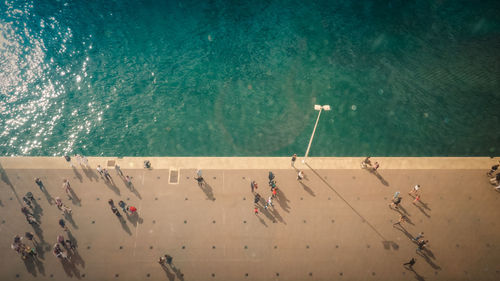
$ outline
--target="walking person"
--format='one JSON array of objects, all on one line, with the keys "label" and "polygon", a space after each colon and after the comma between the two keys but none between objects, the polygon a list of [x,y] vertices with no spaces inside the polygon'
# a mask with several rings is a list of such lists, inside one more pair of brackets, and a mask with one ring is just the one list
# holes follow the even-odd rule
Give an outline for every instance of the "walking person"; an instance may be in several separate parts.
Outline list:
[{"label": "walking person", "polygon": [[420,201],[420,195],[417,194],[415,198],[412,203],[415,204]]},{"label": "walking person", "polygon": [[99,166],[98,164],[96,169],[99,174],[101,177],[102,179],[103,177],[103,170],[100,165]]},{"label": "walking person", "polygon": [[371,166],[370,156],[366,157],[361,163],[361,167],[364,168],[368,168],[366,167]]},{"label": "walking person", "polygon": [[70,185],[69,180],[65,179],[63,181],[62,189],[63,188],[68,196],[69,200],[72,200],[71,192],[71,188]]},{"label": "walking person", "polygon": [[418,183],[417,186],[416,184],[408,194],[417,194],[418,190],[419,192],[420,186]]},{"label": "walking person", "polygon": [[121,207],[124,213],[125,211],[126,213],[126,203],[124,201],[120,200],[118,204],[120,208]]},{"label": "walking person", "polygon": [[63,158],[69,163],[70,167],[72,167],[73,169],[74,166],[71,161],[71,157],[67,155],[63,156]]},{"label": "walking person", "polygon": [[37,244],[37,242],[34,236],[34,233],[32,232],[26,232],[25,235],[26,238],[31,241],[35,244]]},{"label": "walking person", "polygon": [[65,240],[63,235],[58,235],[57,238],[57,242],[65,248],[66,248]]},{"label": "walking person", "polygon": [[123,177],[123,173],[119,165],[117,164],[115,164],[115,170],[117,174],[121,177]]},{"label": "walking person", "polygon": [[82,163],[86,166],[84,167],[89,168],[89,162],[87,157],[83,156],[82,157]]},{"label": "walking person", "polygon": [[252,181],[251,184],[251,188],[252,194],[256,188],[257,190],[257,183],[254,181]]},{"label": "walking person", "polygon": [[416,263],[416,259],[414,258],[410,258],[412,259],[408,262],[403,264],[404,266],[409,265],[409,269],[410,267],[412,270],[412,266]]},{"label": "walking person", "polygon": [[304,173],[301,171],[298,172],[297,180],[301,181],[304,177]]},{"label": "walking person", "polygon": [[424,232],[419,232],[421,233],[418,233],[416,237],[412,239],[413,241],[417,242],[419,239],[424,237]]},{"label": "walking person", "polygon": [[42,192],[44,188],[44,186],[40,178],[36,177],[34,179],[35,182],[39,187]]},{"label": "walking person", "polygon": [[423,240],[423,239],[417,242],[417,251],[421,251],[425,246],[426,248],[426,246],[428,242],[428,240]]},{"label": "walking person", "polygon": [[267,201],[267,205],[266,203],[265,208],[266,210],[269,206],[273,207],[272,200],[273,200],[272,196],[269,196],[268,200]]},{"label": "walking person", "polygon": [[81,166],[82,164],[82,158],[79,154],[75,154],[74,157],[75,158],[77,163]]},{"label": "walking person", "polygon": [[[495,171],[497,171],[500,165],[498,164],[494,165],[493,165],[490,170],[490,171],[486,173],[487,175],[491,177]],[[500,159],[498,162],[500,163]]]},{"label": "walking person", "polygon": [[137,214],[137,208],[133,206],[131,206],[127,208],[128,212],[129,210],[132,216],[133,215]]},{"label": "walking person", "polygon": [[402,198],[398,196],[398,197],[395,198],[391,201],[393,202],[389,204],[389,207],[395,207],[393,208],[398,209],[398,206],[401,202]]},{"label": "walking person", "polygon": [[261,196],[259,193],[256,193],[254,199],[254,203],[257,204],[260,202]]},{"label": "walking person", "polygon": [[58,223],[59,223],[59,224],[63,229],[64,231],[68,231],[68,229],[65,223],[64,219],[60,219]]},{"label": "walking person", "polygon": [[256,205],[254,208],[254,214],[257,215],[259,214],[258,209],[258,208]]},{"label": "walking person", "polygon": [[270,184],[271,183],[275,177],[275,176],[272,171],[269,171],[269,175],[268,176]]},{"label": "walking person", "polygon": [[296,159],[297,159],[297,155],[295,154],[294,153],[291,159],[291,166],[294,167]]},{"label": "walking person", "polygon": [[126,174],[125,179],[127,184],[130,188],[132,186],[131,177],[127,175]]},{"label": "walking person", "polygon": [[272,192],[272,194],[273,198],[277,198],[277,188],[274,188]]},{"label": "walking person", "polygon": [[103,169],[103,173],[105,178],[107,181],[111,181],[112,179],[107,169]]},{"label": "walking person", "polygon": [[277,188],[276,184],[276,180],[275,182],[274,180],[270,182],[271,191],[272,193],[273,189]]},{"label": "walking person", "polygon": [[197,173],[197,177],[194,178],[198,183],[199,186],[202,187],[204,183],[204,177],[203,179],[201,170],[198,170]]},{"label": "walking person", "polygon": [[377,171],[377,170],[379,167],[380,166],[378,162],[375,162],[373,166],[373,171]]}]

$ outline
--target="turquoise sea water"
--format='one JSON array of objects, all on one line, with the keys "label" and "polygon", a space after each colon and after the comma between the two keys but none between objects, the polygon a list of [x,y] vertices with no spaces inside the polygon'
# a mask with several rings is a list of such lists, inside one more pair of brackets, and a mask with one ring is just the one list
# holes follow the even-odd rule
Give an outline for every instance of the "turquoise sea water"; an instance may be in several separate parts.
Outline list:
[{"label": "turquoise sea water", "polygon": [[333,110],[322,113],[311,150],[310,156],[437,156],[500,155],[500,1],[438,1],[434,0],[364,1],[209,1],[68,1],[7,1],[0,2],[0,155],[61,155],[67,153],[81,153],[85,155],[150,156],[287,156],[293,153],[304,155],[317,115],[313,104],[330,104]]}]

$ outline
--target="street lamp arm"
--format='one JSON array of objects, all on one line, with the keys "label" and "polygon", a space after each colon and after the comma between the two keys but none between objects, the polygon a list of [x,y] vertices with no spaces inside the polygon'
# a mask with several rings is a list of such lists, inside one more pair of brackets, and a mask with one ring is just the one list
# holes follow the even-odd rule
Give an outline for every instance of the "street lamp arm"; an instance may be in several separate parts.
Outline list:
[{"label": "street lamp arm", "polygon": [[304,158],[302,162],[305,163],[306,160],[312,143],[315,132],[316,129],[318,124],[321,113],[323,108],[321,107],[319,111],[317,119],[311,136],[308,147],[307,148]]}]

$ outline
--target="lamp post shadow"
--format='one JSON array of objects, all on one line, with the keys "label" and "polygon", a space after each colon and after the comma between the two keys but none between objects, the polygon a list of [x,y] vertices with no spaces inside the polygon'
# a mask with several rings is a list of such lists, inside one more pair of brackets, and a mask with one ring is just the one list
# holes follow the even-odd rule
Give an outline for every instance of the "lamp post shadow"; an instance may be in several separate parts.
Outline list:
[{"label": "lamp post shadow", "polygon": [[366,223],[382,240],[383,241],[387,241],[381,233],[367,220],[338,192],[331,185],[314,169],[306,162],[305,163],[305,164],[316,176],[344,202],[347,206],[351,208],[352,211],[362,219],[362,221]]}]

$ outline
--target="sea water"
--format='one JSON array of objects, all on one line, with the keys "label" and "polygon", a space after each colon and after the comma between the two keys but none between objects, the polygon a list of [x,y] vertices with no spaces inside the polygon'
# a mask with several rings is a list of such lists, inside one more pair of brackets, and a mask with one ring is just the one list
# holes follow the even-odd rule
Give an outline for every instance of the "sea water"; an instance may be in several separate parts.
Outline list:
[{"label": "sea water", "polygon": [[370,1],[366,0],[286,1],[148,0],[85,1],[53,0],[21,1],[5,0],[0,3],[0,155],[60,155],[77,153],[100,156],[288,156],[294,153],[304,155],[318,114],[314,109],[314,104],[331,105],[331,111],[322,111],[309,156],[482,156],[499,155],[500,147],[500,1]]}]

